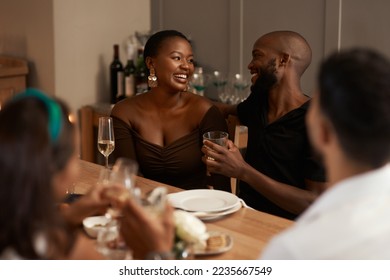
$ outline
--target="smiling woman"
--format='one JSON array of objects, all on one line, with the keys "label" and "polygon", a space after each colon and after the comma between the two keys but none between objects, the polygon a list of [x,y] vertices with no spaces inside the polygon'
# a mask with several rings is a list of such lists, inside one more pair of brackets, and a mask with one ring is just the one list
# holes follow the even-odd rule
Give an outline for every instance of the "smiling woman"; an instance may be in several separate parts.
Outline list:
[{"label": "smiling woman", "polygon": [[[181,33],[174,30],[164,30],[151,36],[145,46],[144,57],[150,74],[148,78],[150,89],[147,93],[126,99],[116,104],[112,111],[114,122],[115,143],[116,147],[114,154],[117,157],[127,157],[137,160],[139,164],[141,175],[153,180],[187,189],[204,188],[211,184],[217,188],[230,191],[230,182],[228,178],[214,176],[206,177],[206,168],[201,159],[202,155],[201,149],[203,133],[213,130],[227,131],[227,125],[219,110],[207,99],[187,91],[189,81],[194,71],[194,56],[189,40]],[[208,183],[208,178],[213,181]]]}]

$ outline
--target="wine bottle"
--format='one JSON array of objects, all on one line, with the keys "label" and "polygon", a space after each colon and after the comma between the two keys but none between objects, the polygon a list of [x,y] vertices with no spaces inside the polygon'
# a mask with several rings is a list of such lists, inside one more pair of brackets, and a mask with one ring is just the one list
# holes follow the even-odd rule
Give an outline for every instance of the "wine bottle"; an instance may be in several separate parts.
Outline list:
[{"label": "wine bottle", "polygon": [[110,77],[111,99],[111,104],[114,104],[122,95],[123,97],[123,66],[119,58],[119,45],[115,43],[114,48],[114,57],[112,62],[110,66]]},{"label": "wine bottle", "polygon": [[135,74],[136,94],[139,94],[144,93],[148,91],[147,76],[148,76],[146,64],[145,65],[144,59],[142,54],[140,54],[137,59],[136,73]]},{"label": "wine bottle", "polygon": [[133,59],[130,56],[127,61],[127,63],[124,69],[124,73],[125,91],[125,97],[130,97],[134,95],[135,91],[135,74],[136,70]]}]

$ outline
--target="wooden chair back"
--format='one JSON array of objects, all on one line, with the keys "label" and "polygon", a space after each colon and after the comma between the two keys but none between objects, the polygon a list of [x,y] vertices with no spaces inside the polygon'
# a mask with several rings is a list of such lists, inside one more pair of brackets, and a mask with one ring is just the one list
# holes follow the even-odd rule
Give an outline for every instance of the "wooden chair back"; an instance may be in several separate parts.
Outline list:
[{"label": "wooden chair back", "polygon": [[[248,136],[246,127],[241,125],[237,116],[232,115],[228,115],[228,118],[226,119],[228,127],[229,139],[241,150],[246,148],[247,142],[247,138]],[[236,194],[237,184],[237,179],[235,178],[231,178],[231,183],[232,193]]]},{"label": "wooden chair back", "polygon": [[81,144],[80,158],[87,161],[96,163],[98,162],[97,157],[97,130],[99,122],[99,117],[110,116],[112,105],[107,103],[108,104],[103,104],[87,105],[82,107],[79,112],[80,116],[80,146]]}]

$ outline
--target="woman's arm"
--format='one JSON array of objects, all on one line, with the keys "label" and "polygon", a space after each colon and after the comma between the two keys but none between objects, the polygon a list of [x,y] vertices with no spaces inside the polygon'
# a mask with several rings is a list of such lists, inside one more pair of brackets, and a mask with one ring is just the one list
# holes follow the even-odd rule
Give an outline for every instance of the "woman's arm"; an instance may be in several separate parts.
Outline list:
[{"label": "woman's arm", "polygon": [[229,116],[227,115],[237,115],[237,105],[226,104],[224,103],[213,101],[212,102],[220,111],[225,119]]}]

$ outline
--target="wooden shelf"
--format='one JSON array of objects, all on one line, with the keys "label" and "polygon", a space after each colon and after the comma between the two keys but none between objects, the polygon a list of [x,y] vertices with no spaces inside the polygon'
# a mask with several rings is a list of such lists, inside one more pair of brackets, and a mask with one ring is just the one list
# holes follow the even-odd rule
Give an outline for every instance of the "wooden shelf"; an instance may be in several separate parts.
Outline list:
[{"label": "wooden shelf", "polygon": [[26,60],[21,59],[12,57],[4,56],[0,56],[0,107],[15,94],[24,91],[26,87],[26,77],[28,73],[28,65]]}]

